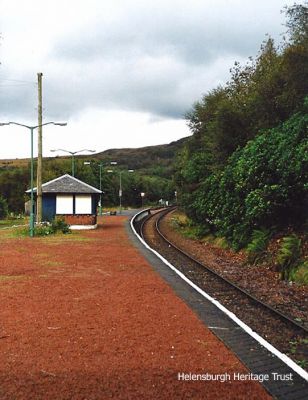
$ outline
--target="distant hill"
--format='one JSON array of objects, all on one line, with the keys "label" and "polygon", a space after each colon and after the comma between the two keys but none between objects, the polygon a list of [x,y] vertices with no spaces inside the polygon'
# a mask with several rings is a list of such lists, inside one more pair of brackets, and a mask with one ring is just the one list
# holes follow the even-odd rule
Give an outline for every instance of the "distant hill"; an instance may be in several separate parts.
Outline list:
[{"label": "distant hill", "polygon": [[[140,193],[146,193],[146,204],[157,204],[160,199],[173,199],[175,188],[173,180],[175,169],[176,154],[181,150],[189,138],[188,137],[167,144],[137,148],[111,149],[92,155],[79,155],[75,157],[75,176],[85,182],[95,187],[102,185],[104,196],[104,205],[115,207],[119,201],[119,171],[135,170],[135,174],[122,174],[122,204],[138,208],[141,204]],[[26,189],[30,187],[30,161],[28,157],[24,159],[12,159],[0,160],[0,196],[4,197],[7,202],[10,212],[21,213],[24,209],[24,194]],[[43,165],[43,183],[67,173],[71,173],[71,155],[44,158]],[[117,161],[117,168],[112,167],[108,168],[111,161]],[[34,160],[34,177],[36,180],[36,160]],[[98,163],[102,163],[103,169],[98,168]],[[107,169],[112,169],[113,173],[106,173]],[[84,165],[85,161],[90,162],[89,166]]]},{"label": "distant hill", "polygon": [[165,168],[170,167],[176,154],[183,146],[186,142],[188,138],[186,137],[179,140],[166,144],[136,148],[110,149],[100,153],[97,153],[93,158],[105,160],[106,162],[113,161],[117,161],[120,166],[138,170],[145,170],[160,166]]},{"label": "distant hill", "polygon": [[[121,167],[125,168],[134,169],[147,174],[155,174],[155,170],[159,169],[163,169],[163,175],[170,176],[173,171],[173,161],[176,154],[183,146],[189,138],[185,137],[176,141],[166,144],[136,148],[109,149],[94,155],[77,155],[75,159],[86,159],[99,161],[102,160],[107,163],[115,160]],[[27,167],[30,161],[27,157],[23,159],[6,159],[0,160],[0,168],[10,169]],[[61,160],[70,159],[70,156],[64,155],[66,156],[58,156],[54,158],[48,157],[44,159],[48,160]]]}]

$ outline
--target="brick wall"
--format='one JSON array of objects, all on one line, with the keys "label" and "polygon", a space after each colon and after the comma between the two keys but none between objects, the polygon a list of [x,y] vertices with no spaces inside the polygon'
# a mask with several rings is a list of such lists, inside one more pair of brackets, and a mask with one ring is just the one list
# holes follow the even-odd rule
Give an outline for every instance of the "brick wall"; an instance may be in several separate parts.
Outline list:
[{"label": "brick wall", "polygon": [[62,216],[67,224],[72,225],[95,225],[96,223],[96,215],[62,215]]}]

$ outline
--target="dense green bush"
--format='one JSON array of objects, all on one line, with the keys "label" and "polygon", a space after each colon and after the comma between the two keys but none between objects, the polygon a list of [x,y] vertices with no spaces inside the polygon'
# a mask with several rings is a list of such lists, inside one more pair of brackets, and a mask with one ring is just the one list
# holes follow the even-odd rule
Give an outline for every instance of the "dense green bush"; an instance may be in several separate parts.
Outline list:
[{"label": "dense green bush", "polygon": [[[50,223],[44,223],[35,225],[34,230],[34,236],[46,236],[54,234],[61,232],[64,234],[70,233],[71,231],[68,224],[65,222],[63,218],[56,218]],[[27,227],[23,227],[23,228],[16,231],[17,235],[28,236],[29,234],[29,228]]]},{"label": "dense green bush", "polygon": [[304,222],[306,215],[308,180],[308,145],[307,136],[308,114],[296,114],[282,125],[262,133],[253,140],[249,141],[245,147],[236,151],[230,158],[225,168],[220,172],[210,175],[189,199],[193,199],[189,212],[196,221],[205,225],[211,225],[213,231],[227,238],[234,248],[239,248],[249,243],[253,230],[263,228],[283,228],[287,226],[299,224]]},{"label": "dense green bush", "polygon": [[46,236],[51,234],[55,234],[59,232],[61,232],[64,234],[70,233],[71,231],[68,224],[65,222],[64,218],[55,218],[49,225],[49,223],[37,225],[35,226],[34,235],[37,236]]},{"label": "dense green bush", "polygon": [[60,231],[65,234],[71,232],[69,225],[65,222],[64,218],[56,218],[52,221],[51,226],[51,228],[53,233],[58,233],[56,232]]}]

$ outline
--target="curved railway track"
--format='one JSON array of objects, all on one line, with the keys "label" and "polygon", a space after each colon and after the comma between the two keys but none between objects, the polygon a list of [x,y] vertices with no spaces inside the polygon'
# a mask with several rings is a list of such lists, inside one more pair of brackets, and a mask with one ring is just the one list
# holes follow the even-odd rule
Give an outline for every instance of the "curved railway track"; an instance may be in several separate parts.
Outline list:
[{"label": "curved railway track", "polygon": [[195,284],[219,302],[236,315],[262,337],[268,341],[280,351],[286,354],[296,362],[307,369],[308,349],[307,351],[308,333],[307,326],[302,325],[295,321],[289,316],[269,305],[263,302],[253,295],[219,274],[179,248],[173,243],[171,243],[161,230],[160,225],[162,220],[172,209],[163,210],[148,211],[149,215],[139,220],[136,227],[143,239],[154,249],[158,252]]}]

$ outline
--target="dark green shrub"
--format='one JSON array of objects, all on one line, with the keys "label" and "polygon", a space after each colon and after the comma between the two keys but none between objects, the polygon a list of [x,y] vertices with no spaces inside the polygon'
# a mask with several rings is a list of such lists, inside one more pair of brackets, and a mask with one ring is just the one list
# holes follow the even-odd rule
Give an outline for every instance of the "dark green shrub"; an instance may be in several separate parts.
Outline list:
[{"label": "dark green shrub", "polygon": [[54,233],[60,231],[64,234],[70,233],[71,231],[68,224],[65,222],[64,218],[56,218],[52,221],[51,226],[51,227]]},{"label": "dark green shrub", "polygon": [[305,222],[306,217],[308,170],[308,145],[307,134],[308,114],[296,114],[282,125],[262,133],[254,139],[248,142],[244,148],[235,151],[222,171],[214,173],[204,179],[195,191],[190,194],[186,194],[188,201],[183,205],[189,216],[199,224],[210,226],[213,233],[226,238],[233,248],[238,249],[247,245],[253,231],[263,227],[269,231],[273,228],[282,230],[289,226],[296,227]]},{"label": "dark green shrub", "polygon": [[[67,225],[63,218],[57,218],[53,220],[51,224],[49,223],[44,223],[36,225],[35,224],[34,231],[34,236],[46,236],[60,232],[64,234],[70,233],[71,231],[68,224]],[[16,231],[17,235],[28,236],[29,234],[29,230],[28,226],[23,228]]]}]

